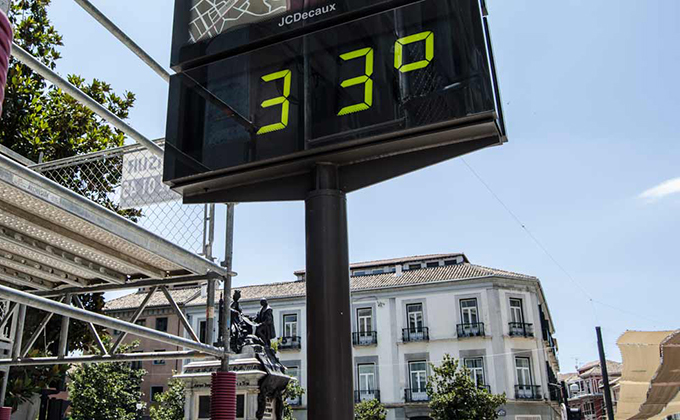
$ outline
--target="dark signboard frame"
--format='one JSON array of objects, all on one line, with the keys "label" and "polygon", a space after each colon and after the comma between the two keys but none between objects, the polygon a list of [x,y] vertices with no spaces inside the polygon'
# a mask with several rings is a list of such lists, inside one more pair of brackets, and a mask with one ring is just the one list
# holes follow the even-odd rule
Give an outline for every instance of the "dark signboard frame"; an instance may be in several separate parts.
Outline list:
[{"label": "dark signboard frame", "polygon": [[[187,99],[188,82],[198,84],[190,75],[200,66],[180,72],[171,79],[164,181],[183,195],[185,203],[304,200],[315,181],[310,175],[319,162],[330,163],[338,166],[341,191],[354,191],[436,163],[491,146],[505,143],[506,137],[500,98],[483,0],[460,0],[478,5],[479,15],[489,75],[489,87],[493,92],[493,105],[488,110],[420,127],[409,128],[329,145],[315,145],[302,151],[255,162],[245,162],[234,167],[222,168],[187,176],[177,176],[177,156],[182,157],[182,142],[196,140],[184,131],[190,131],[183,119],[183,114],[190,103]],[[208,58],[209,65],[225,59],[216,54]],[[437,0],[422,0],[408,3],[404,8]],[[233,119],[248,122],[249,116],[235,115]],[[205,88],[194,86],[206,93]],[[312,31],[303,37],[312,36]]]},{"label": "dark signboard frame", "polygon": [[[290,13],[279,15],[263,21],[238,27],[215,36],[195,43],[189,43],[192,0],[175,0],[171,57],[171,68],[177,72],[213,61],[245,52],[336,25],[411,3],[416,3],[423,0],[287,0],[288,3],[295,5]],[[290,15],[290,22],[279,25]],[[310,12],[315,16],[309,16]]]}]

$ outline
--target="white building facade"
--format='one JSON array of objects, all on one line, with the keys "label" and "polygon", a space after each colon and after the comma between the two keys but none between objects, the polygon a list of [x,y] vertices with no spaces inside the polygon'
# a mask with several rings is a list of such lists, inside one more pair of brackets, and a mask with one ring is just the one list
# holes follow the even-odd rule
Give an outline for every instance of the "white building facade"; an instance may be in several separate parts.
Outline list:
[{"label": "white building facade", "polygon": [[[426,384],[433,364],[438,365],[446,353],[458,359],[471,371],[476,383],[496,394],[506,393],[509,402],[500,409],[501,419],[526,420],[544,420],[560,418],[557,400],[559,392],[555,373],[559,371],[553,325],[539,280],[534,277],[470,264],[464,254],[442,254],[352,264],[352,317],[355,401],[376,398],[388,407],[388,420],[428,419]],[[307,340],[304,272],[296,272],[299,281],[241,288],[243,313],[256,314],[261,296],[267,298],[275,313],[280,359],[305,388],[307,378],[307,354],[314,346]],[[192,306],[202,304],[200,299],[186,306],[186,312],[197,332],[205,328],[205,309]],[[307,399],[305,395],[296,403],[296,418],[305,420]]]}]

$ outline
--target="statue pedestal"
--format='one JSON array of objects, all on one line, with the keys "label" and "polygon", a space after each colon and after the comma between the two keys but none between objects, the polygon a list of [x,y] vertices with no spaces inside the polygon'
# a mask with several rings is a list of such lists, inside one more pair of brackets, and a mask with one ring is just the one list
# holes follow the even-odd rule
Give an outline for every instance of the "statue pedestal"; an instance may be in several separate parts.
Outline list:
[{"label": "statue pedestal", "polygon": [[[259,407],[260,385],[269,382],[272,377],[286,382],[292,378],[276,372],[272,373],[259,359],[252,346],[245,346],[242,353],[230,359],[229,370],[237,373],[237,420],[258,420],[257,413]],[[210,420],[210,400],[211,374],[220,368],[221,362],[217,360],[204,360],[190,363],[184,366],[182,373],[174,376],[184,381],[186,389],[185,410],[185,420]],[[282,420],[277,417],[277,404],[274,398],[266,398],[263,419],[270,420]]]}]

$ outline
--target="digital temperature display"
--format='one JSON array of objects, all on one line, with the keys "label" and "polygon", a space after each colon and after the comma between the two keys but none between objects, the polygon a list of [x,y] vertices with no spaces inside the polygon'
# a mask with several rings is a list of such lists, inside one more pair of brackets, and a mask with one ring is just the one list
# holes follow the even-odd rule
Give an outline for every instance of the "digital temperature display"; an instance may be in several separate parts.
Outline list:
[{"label": "digital temperature display", "polygon": [[388,138],[392,135],[429,129],[496,112],[496,100],[480,6],[478,0],[426,0],[316,32],[186,71],[172,77],[166,146],[165,180],[175,186],[183,178],[255,165],[263,165],[332,151]]}]

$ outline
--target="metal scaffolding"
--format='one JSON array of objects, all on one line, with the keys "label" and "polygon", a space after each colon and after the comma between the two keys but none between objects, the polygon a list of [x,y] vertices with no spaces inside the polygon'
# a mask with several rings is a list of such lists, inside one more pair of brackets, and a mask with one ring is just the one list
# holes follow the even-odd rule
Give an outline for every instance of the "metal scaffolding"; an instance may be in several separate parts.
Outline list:
[{"label": "metal scaffolding", "polygon": [[[177,238],[160,237],[113,212],[128,208],[120,203],[123,155],[146,150],[162,162],[163,152],[162,143],[149,139],[14,43],[11,55],[139,144],[54,162],[25,166],[31,163],[15,157],[22,165],[0,155],[0,300],[0,332],[3,336],[10,325],[12,342],[10,358],[0,359],[0,367],[176,359],[218,358],[227,368],[229,359],[228,304],[231,291],[233,234],[233,205],[227,205],[227,231],[225,259],[220,266],[213,261],[215,206],[204,207],[202,257],[177,245]],[[207,319],[213,322],[217,281],[223,281],[225,303],[222,307],[222,347],[202,343],[169,291],[167,287],[208,282]],[[81,294],[107,292],[135,288],[150,288],[145,299],[128,321],[85,310],[80,299]],[[164,295],[179,318],[190,338],[170,334],[135,324],[158,291]],[[102,13],[87,0],[74,0],[87,12],[163,79],[169,82],[170,74]],[[62,316],[58,354],[54,357],[27,358],[28,354],[55,314]],[[69,356],[68,345],[69,326],[73,320],[86,323],[100,352],[94,355]],[[187,349],[183,351],[122,354],[116,352],[128,333]],[[24,342],[23,331],[28,307],[46,311],[35,332]],[[102,326],[122,332],[110,349],[106,348],[95,326]],[[91,189],[97,170],[107,178],[106,185],[95,187],[100,200],[90,201]],[[4,398],[8,376],[6,372],[0,391],[0,398]],[[192,230],[185,219],[176,227]],[[160,228],[167,228],[168,217],[160,217],[164,224]],[[171,202],[164,196],[155,202]]]}]

